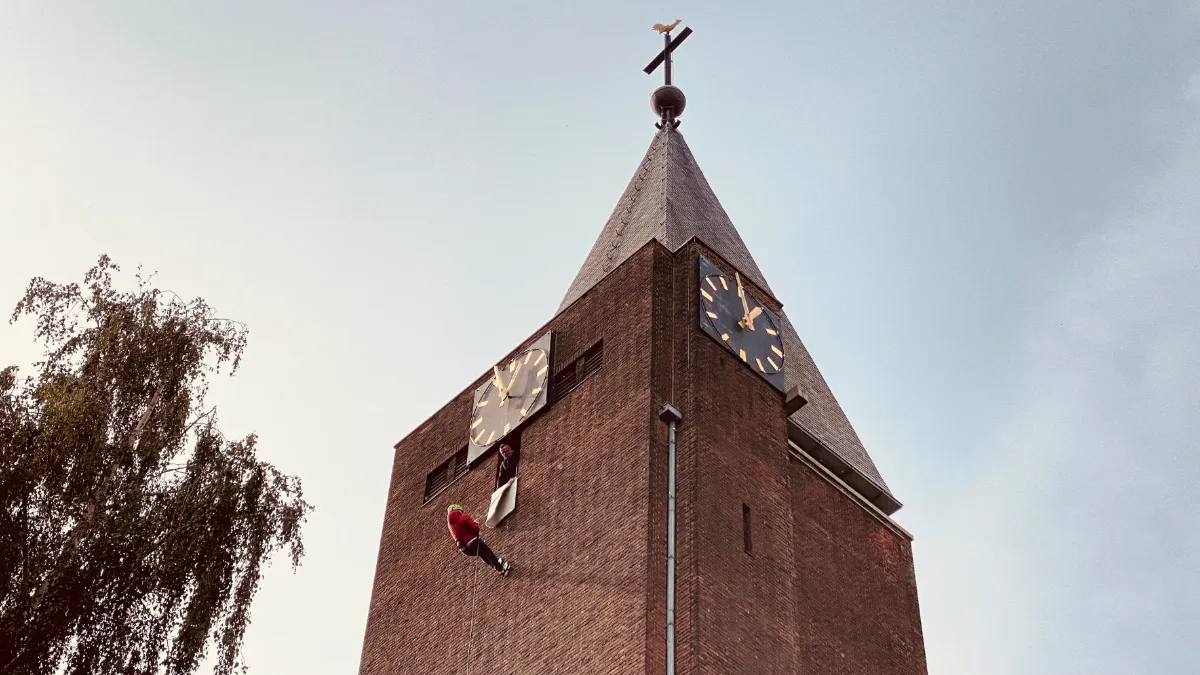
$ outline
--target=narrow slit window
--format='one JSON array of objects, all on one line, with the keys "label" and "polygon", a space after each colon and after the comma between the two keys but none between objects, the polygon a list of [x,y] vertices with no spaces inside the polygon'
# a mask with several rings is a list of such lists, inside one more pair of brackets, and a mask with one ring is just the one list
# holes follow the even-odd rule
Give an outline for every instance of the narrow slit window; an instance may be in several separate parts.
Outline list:
[{"label": "narrow slit window", "polygon": [[743,503],[742,506],[743,528],[743,540],[744,552],[748,555],[752,555],[752,543],[751,514],[750,507]]}]

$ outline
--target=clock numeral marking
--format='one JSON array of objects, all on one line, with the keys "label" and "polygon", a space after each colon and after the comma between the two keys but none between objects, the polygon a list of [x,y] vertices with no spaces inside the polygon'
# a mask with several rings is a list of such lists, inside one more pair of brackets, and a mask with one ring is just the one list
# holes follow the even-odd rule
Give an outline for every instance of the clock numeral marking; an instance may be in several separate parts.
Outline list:
[{"label": "clock numeral marking", "polygon": [[724,341],[728,341],[729,339],[729,333],[725,333],[721,335],[721,339]]},{"label": "clock numeral marking", "polygon": [[503,430],[503,433],[507,434],[509,432],[510,428],[510,424],[506,423]]},{"label": "clock numeral marking", "polygon": [[777,331],[772,328],[767,327],[769,328],[765,328],[765,332],[770,335],[774,336],[778,335]]},{"label": "clock numeral marking", "polygon": [[471,429],[473,429],[479,426],[483,421],[483,417],[481,417],[477,419],[471,424]]},{"label": "clock numeral marking", "polygon": [[705,280],[708,284],[714,291],[717,290],[716,286],[717,285],[713,282],[711,277],[706,277]]},{"label": "clock numeral marking", "polygon": [[709,302],[713,302],[713,297],[706,291],[702,289],[700,291],[702,296]]},{"label": "clock numeral marking", "polygon": [[536,388],[535,388],[530,391],[530,395],[535,395],[535,396],[541,392],[542,391],[542,387],[538,387]]},{"label": "clock numeral marking", "polygon": [[485,444],[491,444],[495,438],[496,432],[493,430],[489,436]]},{"label": "clock numeral marking", "polygon": [[711,311],[706,311],[707,316],[712,319],[716,319],[718,318],[717,314]]},{"label": "clock numeral marking", "polygon": [[761,359],[756,357],[756,362],[761,372],[766,372],[765,367],[764,367]]},{"label": "clock numeral marking", "polygon": [[545,352],[540,352],[538,358],[535,360],[533,365],[538,365],[544,359],[546,355]]},{"label": "clock numeral marking", "polygon": [[781,350],[777,347],[775,345],[771,345],[771,350],[778,356],[782,359],[783,358],[783,354]]},{"label": "clock numeral marking", "polygon": [[531,352],[527,353],[524,363],[528,364],[533,355],[533,354],[532,350]]},{"label": "clock numeral marking", "polygon": [[746,353],[744,349],[739,349],[739,354],[742,360],[746,363],[747,359]]},{"label": "clock numeral marking", "polygon": [[490,401],[486,400],[484,400],[478,403],[478,407],[483,407],[488,405]]},{"label": "clock numeral marking", "polygon": [[473,442],[478,445],[479,443],[480,445],[480,440],[485,432],[486,431],[485,429],[481,429],[478,434],[478,435],[473,438]]},{"label": "clock numeral marking", "polygon": [[775,371],[779,371],[780,367],[776,364],[772,358],[768,357],[768,363],[773,367]]},{"label": "clock numeral marking", "polygon": [[728,289],[729,288],[725,277],[722,277],[724,276],[718,278],[720,279],[723,289],[727,291]]},{"label": "clock numeral marking", "polygon": [[548,366],[543,366],[536,374],[536,376],[540,378],[542,376],[547,372],[548,368]]},{"label": "clock numeral marking", "polygon": [[516,367],[516,363],[517,363],[516,359],[515,359],[511,361],[510,362],[506,370],[511,371]]}]

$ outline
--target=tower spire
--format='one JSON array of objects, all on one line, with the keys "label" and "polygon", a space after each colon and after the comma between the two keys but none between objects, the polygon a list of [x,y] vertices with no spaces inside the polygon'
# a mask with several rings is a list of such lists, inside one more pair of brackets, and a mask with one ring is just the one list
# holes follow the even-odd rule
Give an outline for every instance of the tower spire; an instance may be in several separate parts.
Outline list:
[{"label": "tower spire", "polygon": [[[663,84],[650,99],[661,119],[653,141],[561,302],[558,313],[562,313],[650,241],[656,241],[673,253],[694,239],[700,241],[766,294],[774,296],[771,287],[700,169],[681,132],[677,130],[684,95],[676,86]],[[785,312],[780,311],[785,352],[790,353],[785,366],[786,386],[802,385],[810,403],[789,416],[798,441],[808,444],[807,450],[820,455],[821,462],[834,467],[839,477],[885,513],[892,513],[900,507],[823,378]],[[645,69],[649,74],[668,61],[672,51],[690,31],[685,28]],[[674,25],[655,27],[667,35]]]},{"label": "tower spire", "polygon": [[644,69],[645,74],[652,74],[660,65],[664,65],[664,85],[655,90],[651,97],[652,110],[660,117],[660,122],[656,123],[656,127],[662,129],[666,124],[676,129],[680,123],[677,118],[681,115],[686,104],[686,99],[682,91],[672,84],[672,53],[693,31],[687,26],[672,40],[671,33],[679,24],[681,20],[677,19],[669,25],[655,24],[652,29],[663,35],[664,48]]}]

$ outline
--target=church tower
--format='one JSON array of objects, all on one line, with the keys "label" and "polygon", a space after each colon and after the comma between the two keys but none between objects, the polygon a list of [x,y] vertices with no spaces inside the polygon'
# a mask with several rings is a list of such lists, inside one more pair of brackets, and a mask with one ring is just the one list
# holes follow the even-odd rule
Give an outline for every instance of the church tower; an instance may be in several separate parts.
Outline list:
[{"label": "church tower", "polygon": [[[691,31],[686,28],[671,40],[671,26],[661,26],[666,47],[646,72],[664,63],[668,82],[651,97],[659,130],[553,317],[395,446],[394,462],[360,668],[361,675],[721,674],[922,675],[926,668],[909,534],[889,517],[900,508],[772,290],[708,183],[678,128],[686,99],[670,82],[671,53]],[[516,568],[507,578],[455,550],[446,527],[446,507],[457,502],[481,522],[481,537]],[[497,489],[497,448],[502,441],[518,449],[517,480]]]}]

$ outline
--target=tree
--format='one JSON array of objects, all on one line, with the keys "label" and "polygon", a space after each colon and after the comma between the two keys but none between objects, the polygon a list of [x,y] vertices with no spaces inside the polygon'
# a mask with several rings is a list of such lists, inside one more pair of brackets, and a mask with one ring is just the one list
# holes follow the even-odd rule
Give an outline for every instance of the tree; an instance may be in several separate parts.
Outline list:
[{"label": "tree", "polygon": [[36,317],[35,337],[46,346],[35,376],[20,379],[15,366],[0,370],[0,673],[42,674],[193,673],[213,648],[217,674],[242,669],[240,650],[262,572],[276,552],[287,548],[294,572],[303,554],[301,526],[311,508],[303,499],[300,481],[257,459],[255,435],[228,441],[218,428],[215,408],[204,408],[208,379],[224,366],[235,373],[247,342],[247,328],[236,322],[217,318],[203,299],[184,301],[169,291],[156,290],[139,272],[135,292],[118,292],[113,285],[114,263],[102,255],[81,286],[33,279],[10,318]]}]

